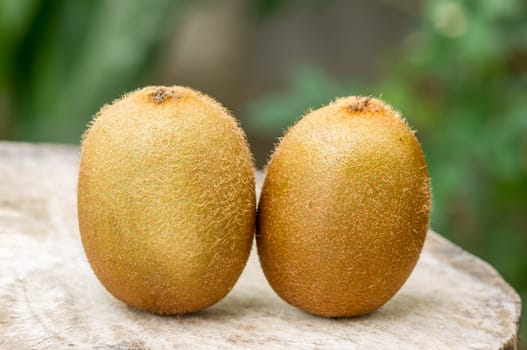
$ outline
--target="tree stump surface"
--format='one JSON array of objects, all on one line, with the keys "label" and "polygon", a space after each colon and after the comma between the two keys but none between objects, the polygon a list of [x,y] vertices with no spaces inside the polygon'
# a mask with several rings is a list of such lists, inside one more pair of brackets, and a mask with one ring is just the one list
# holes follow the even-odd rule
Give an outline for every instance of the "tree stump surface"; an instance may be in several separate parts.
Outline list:
[{"label": "tree stump surface", "polygon": [[[195,314],[184,316],[157,316],[126,306],[107,293],[92,272],[82,248],[78,231],[76,211],[76,183],[80,150],[77,146],[47,145],[0,142],[0,349],[65,349],[126,350],[235,348],[270,349],[517,349],[521,299],[491,266],[430,231],[418,264],[404,287],[384,306],[370,315],[345,319],[325,319],[305,313],[283,302],[272,290],[263,276],[254,250],[240,279],[230,294],[216,305]],[[262,174],[258,173],[258,182],[261,187]]]}]

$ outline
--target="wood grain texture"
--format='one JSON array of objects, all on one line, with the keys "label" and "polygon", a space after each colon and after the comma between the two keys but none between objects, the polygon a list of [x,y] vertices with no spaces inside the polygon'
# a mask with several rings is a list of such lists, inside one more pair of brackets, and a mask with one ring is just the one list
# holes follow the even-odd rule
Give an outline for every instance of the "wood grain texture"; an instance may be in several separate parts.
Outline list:
[{"label": "wood grain texture", "polygon": [[288,305],[275,295],[265,280],[254,252],[239,282],[227,297],[213,307],[192,315],[180,317],[162,317],[135,310],[112,298],[99,283],[90,269],[80,243],[77,224],[75,194],[79,149],[73,146],[37,145],[2,142],[0,146],[0,349],[71,349],[116,350],[237,348],[264,349],[298,348],[309,349],[517,349],[520,300],[517,294],[491,266],[457,247],[433,232],[429,232],[423,253],[413,274],[397,295],[382,308],[367,316],[349,319],[324,319],[304,313]]}]

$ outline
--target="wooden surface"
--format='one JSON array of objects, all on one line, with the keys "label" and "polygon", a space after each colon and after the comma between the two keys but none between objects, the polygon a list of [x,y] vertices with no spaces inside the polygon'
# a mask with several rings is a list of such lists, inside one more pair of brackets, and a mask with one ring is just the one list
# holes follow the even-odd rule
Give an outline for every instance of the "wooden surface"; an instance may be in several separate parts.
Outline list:
[{"label": "wooden surface", "polygon": [[351,319],[324,319],[304,313],[288,305],[275,295],[264,278],[254,252],[239,282],[227,297],[209,309],[189,316],[177,317],[162,317],[135,310],[112,298],[96,280],[83,253],[77,228],[75,191],[79,151],[77,147],[0,143],[0,349],[79,349],[108,350],[234,348],[267,349],[295,348],[304,349],[516,349],[520,308],[520,299],[491,266],[458,248],[433,232],[429,232],[425,247],[415,271],[400,292],[382,308],[370,315]]}]

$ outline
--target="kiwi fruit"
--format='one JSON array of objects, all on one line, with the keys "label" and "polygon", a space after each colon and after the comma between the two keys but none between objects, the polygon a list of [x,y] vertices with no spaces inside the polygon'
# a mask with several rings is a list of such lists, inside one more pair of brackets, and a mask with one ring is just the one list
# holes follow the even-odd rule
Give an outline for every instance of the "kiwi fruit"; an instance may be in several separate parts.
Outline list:
[{"label": "kiwi fruit", "polygon": [[192,89],[178,86],[151,86],[134,91],[100,110],[83,137],[78,184],[78,220],[82,242],[91,267],[102,284],[113,296],[129,305],[158,314],[183,314],[197,311],[216,303],[230,291],[240,275],[248,258],[254,234],[256,209],[254,169],[252,158],[245,135],[229,112],[213,99]]},{"label": "kiwi fruit", "polygon": [[427,166],[422,150],[414,134],[399,113],[379,99],[353,96],[339,99],[326,106],[308,113],[286,133],[268,163],[257,214],[257,246],[261,264],[266,277],[272,287],[286,302],[310,313],[327,317],[349,317],[370,313],[386,303],[402,286],[415,266],[424,242],[429,222],[430,202],[430,190]]}]

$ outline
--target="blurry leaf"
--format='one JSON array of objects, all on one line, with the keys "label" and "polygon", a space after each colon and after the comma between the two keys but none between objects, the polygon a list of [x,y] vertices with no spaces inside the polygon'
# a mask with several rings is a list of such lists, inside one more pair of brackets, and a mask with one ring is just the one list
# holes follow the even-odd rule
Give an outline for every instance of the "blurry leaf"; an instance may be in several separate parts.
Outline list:
[{"label": "blurry leaf", "polygon": [[36,8],[38,8],[40,1],[30,0],[3,0],[0,4],[0,38],[5,45],[5,41],[13,41],[21,36],[27,28],[29,21],[32,17]]},{"label": "blurry leaf", "polygon": [[[256,0],[254,8],[257,15],[263,18],[268,17],[276,13],[277,13],[285,7],[290,3],[295,2],[300,2],[300,0]],[[323,6],[327,6],[331,2],[327,0],[302,0],[303,4]]]},{"label": "blurry leaf", "polygon": [[16,48],[16,46],[23,36],[28,30],[30,24],[41,1],[31,0],[4,0],[0,2],[0,90],[8,84],[9,76],[13,73],[12,64],[14,57],[13,53]]},{"label": "blurry leaf", "polygon": [[287,91],[283,92],[272,93],[248,106],[248,112],[249,118],[247,127],[252,130],[275,137],[282,135],[282,130],[290,126],[310,109],[315,109],[330,102],[337,97],[350,95],[353,90],[351,85],[347,86],[342,85],[331,79],[321,71],[311,66],[303,66],[296,69],[292,74],[290,80],[290,86]]},{"label": "blurry leaf", "polygon": [[257,0],[256,3],[256,7],[257,13],[261,16],[267,16],[277,11],[289,2],[292,0]]},{"label": "blurry leaf", "polygon": [[19,79],[15,92],[18,120],[13,131],[14,138],[22,134],[26,140],[41,140],[52,139],[65,142],[77,142],[86,124],[101,105],[109,102],[107,96],[117,97],[136,86],[139,80],[149,69],[148,64],[153,57],[151,53],[163,42],[168,22],[187,1],[158,0],[146,2],[138,0],[120,1],[97,0],[93,1],[54,1],[55,7],[48,5],[42,9],[22,50],[18,54],[24,58],[16,63]]}]

